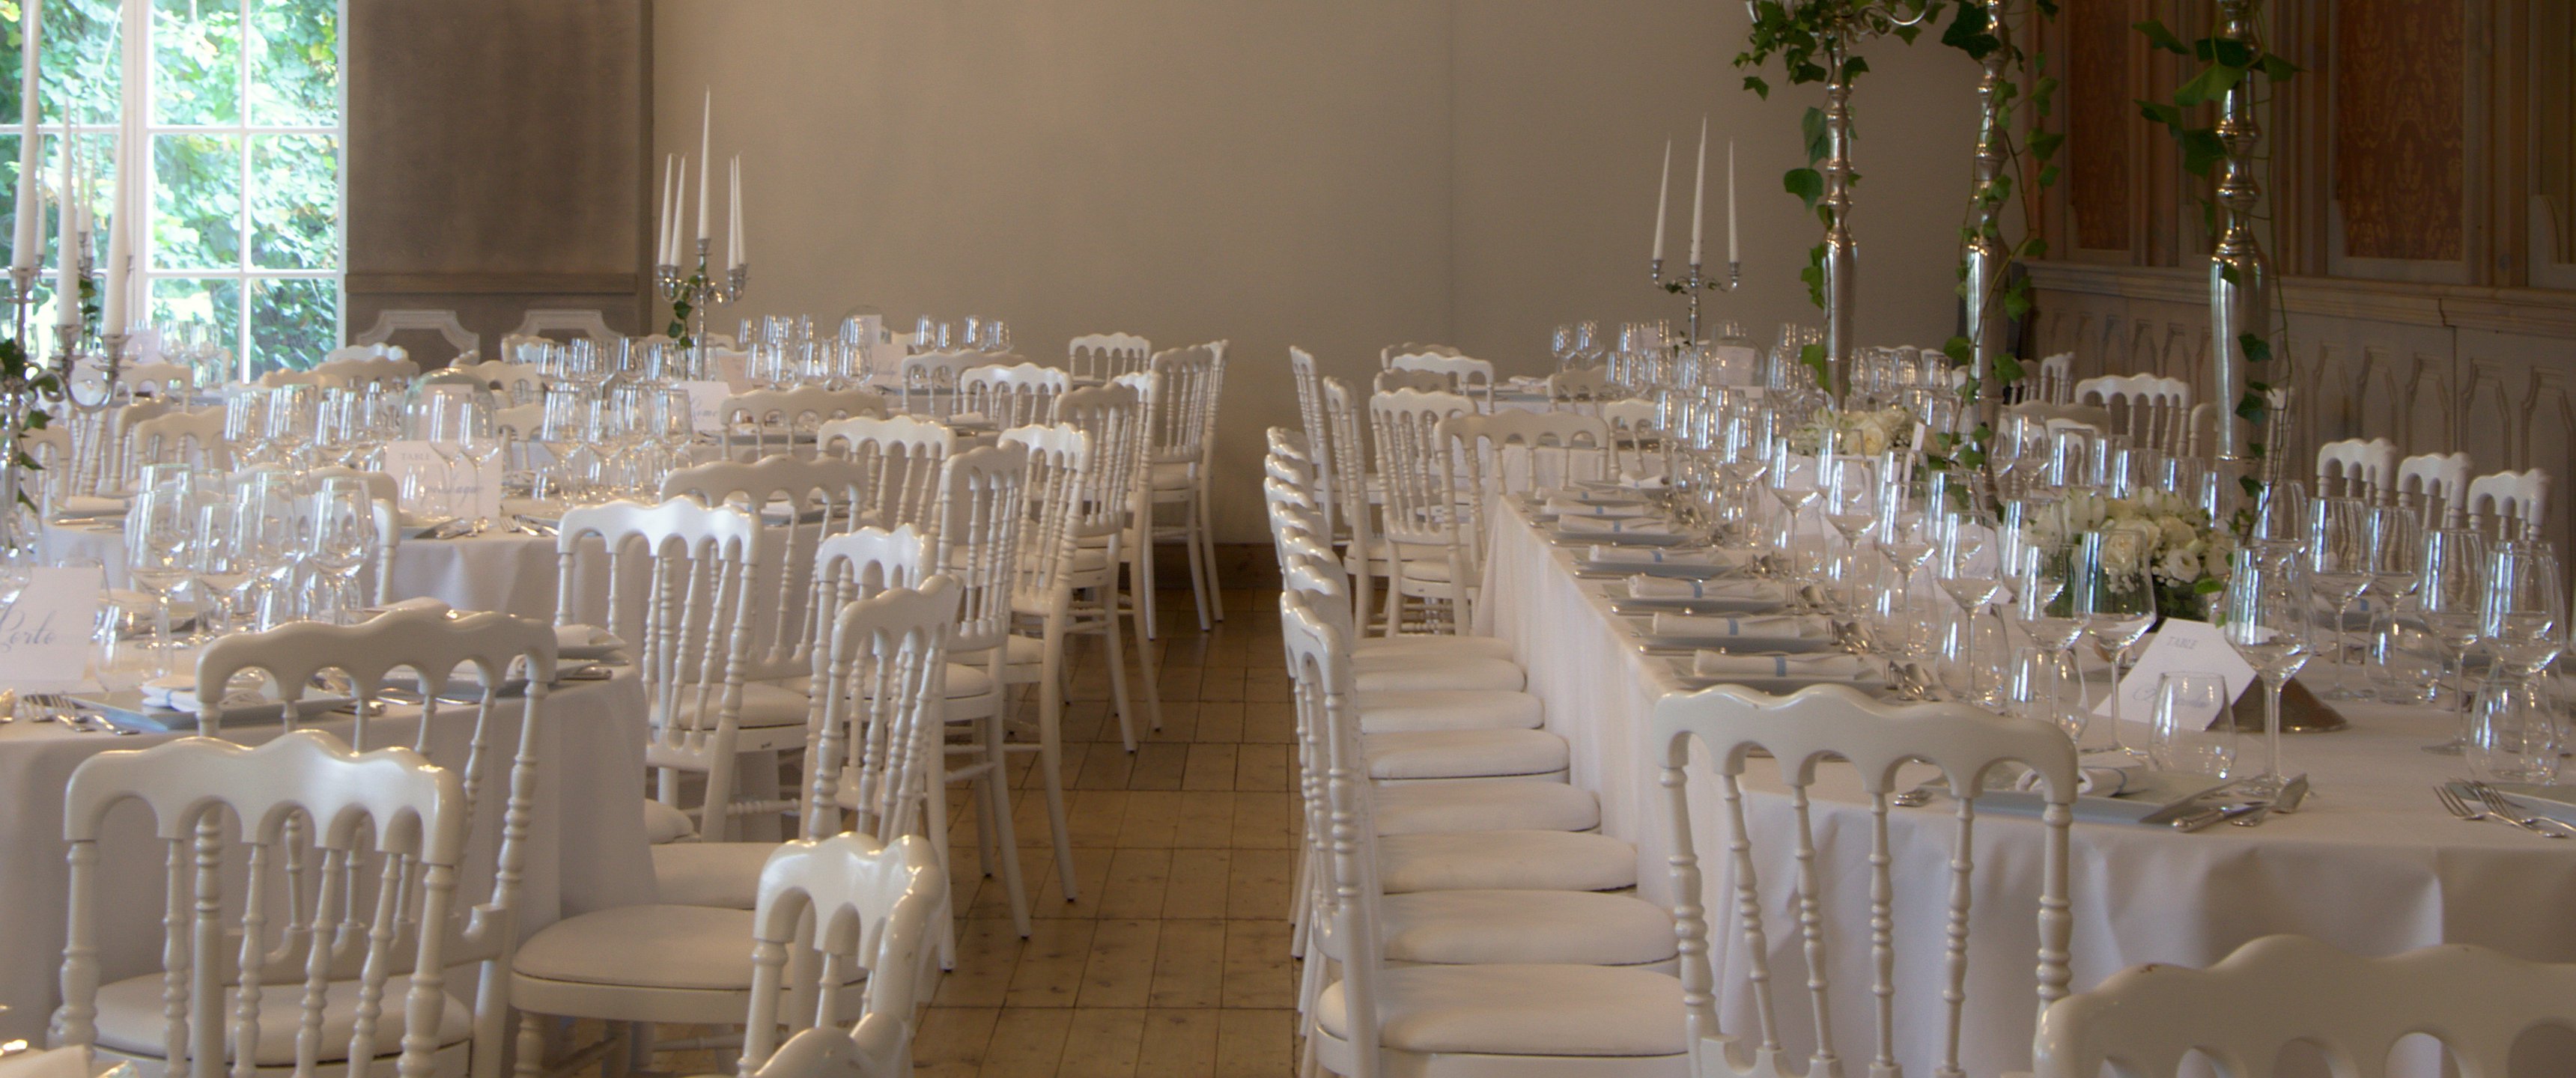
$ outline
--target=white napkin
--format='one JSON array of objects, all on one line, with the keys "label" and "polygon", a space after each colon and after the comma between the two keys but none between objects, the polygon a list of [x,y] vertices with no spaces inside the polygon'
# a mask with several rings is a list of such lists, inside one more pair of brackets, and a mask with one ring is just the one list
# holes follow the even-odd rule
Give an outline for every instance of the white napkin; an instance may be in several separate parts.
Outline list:
[{"label": "white napkin", "polygon": [[1830,619],[1811,615],[1767,615],[1740,617],[1660,613],[1653,616],[1650,630],[1655,636],[1714,640],[1731,639],[1827,639],[1832,635]]},{"label": "white napkin", "polygon": [[1543,505],[1543,511],[1563,518],[1580,517],[1607,518],[1636,518],[1648,516],[1652,510],[1645,503],[1594,503],[1552,497]]},{"label": "white napkin", "polygon": [[[2121,792],[2130,773],[2128,769],[2109,767],[2088,767],[2080,767],[2078,796],[2112,797]],[[2016,791],[2035,792],[2041,790],[2042,782],[2038,772],[2026,770],[2015,781],[2013,787]]]},{"label": "white napkin", "polygon": [[1612,505],[1645,504],[1647,500],[1643,495],[1629,490],[1617,488],[1604,488],[1587,482],[1582,486],[1548,488],[1537,491],[1542,500],[1560,500],[1591,505]]},{"label": "white napkin", "polygon": [[82,495],[70,495],[61,499],[56,507],[56,515],[65,518],[90,518],[124,515],[128,508],[128,500],[121,497],[113,497]]},{"label": "white napkin", "polygon": [[1740,569],[1751,561],[1752,554],[1728,550],[1680,550],[1594,545],[1588,549],[1587,557],[1591,562],[1618,564],[1645,564],[1707,567],[1720,570]]},{"label": "white napkin", "polygon": [[1853,681],[1874,676],[1877,671],[1869,659],[1855,655],[1738,655],[1702,650],[1694,655],[1693,674],[1704,677],[1816,678],[1820,680]]},{"label": "white napkin", "polygon": [[1751,580],[1701,580],[1638,575],[1629,577],[1626,582],[1630,598],[1660,600],[1691,599],[1778,603],[1783,605],[1790,599],[1787,589],[1776,583]]},{"label": "white napkin", "polygon": [[579,624],[557,625],[554,630],[558,647],[558,654],[560,659],[600,659],[625,647],[625,642],[615,635],[597,627]]},{"label": "white napkin", "polygon": [[1595,517],[1572,516],[1560,518],[1558,525],[1561,530],[1571,533],[1594,534],[1664,535],[1675,534],[1670,524],[1660,520],[1630,518],[1618,519]]}]

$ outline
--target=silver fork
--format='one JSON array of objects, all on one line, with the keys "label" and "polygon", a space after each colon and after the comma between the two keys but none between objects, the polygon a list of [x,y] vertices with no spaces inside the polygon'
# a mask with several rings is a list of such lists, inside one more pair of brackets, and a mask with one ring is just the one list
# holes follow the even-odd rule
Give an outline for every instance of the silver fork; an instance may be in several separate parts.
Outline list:
[{"label": "silver fork", "polygon": [[2519,824],[2502,815],[2497,815],[2472,807],[2463,800],[2458,793],[2445,784],[2436,783],[2433,788],[2438,800],[2452,815],[2465,821],[2487,820],[2516,827],[2552,838],[2564,837],[2554,832],[2541,832]]},{"label": "silver fork", "polygon": [[2469,788],[2489,813],[2534,833],[2551,838],[2568,838],[2568,825],[2546,817],[2528,814],[2507,800],[2494,787],[2482,782],[2468,783]]}]

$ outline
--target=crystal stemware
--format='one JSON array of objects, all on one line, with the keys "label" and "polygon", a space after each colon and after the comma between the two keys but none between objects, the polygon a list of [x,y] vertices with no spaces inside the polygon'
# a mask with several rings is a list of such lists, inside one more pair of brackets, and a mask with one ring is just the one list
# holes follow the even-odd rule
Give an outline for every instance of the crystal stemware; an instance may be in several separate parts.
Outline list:
[{"label": "crystal stemware", "polygon": [[2073,614],[2067,592],[2067,552],[2033,550],[2016,568],[2013,580],[2012,616],[2035,647],[2044,652],[2053,667],[2049,680],[2049,705],[2053,719],[2068,730],[2070,737],[2080,739],[2087,715],[2079,700],[2070,706],[2056,688],[2074,676],[2072,647],[2084,631],[2084,622]]},{"label": "crystal stemware", "polygon": [[2413,607],[2428,633],[2444,650],[2444,668],[2436,684],[2450,690],[2450,703],[2457,719],[2454,736],[2444,743],[2426,747],[2426,751],[2448,755],[2460,754],[2468,742],[2466,654],[2481,639],[2481,619],[2488,559],[2484,534],[2470,528],[2444,528],[2425,535],[2422,558],[2417,568]]},{"label": "crystal stemware", "polygon": [[2378,534],[2386,516],[2361,499],[2346,497],[2315,498],[2309,505],[2308,538],[2305,553],[2309,578],[2321,598],[2332,602],[2335,611],[2320,647],[2332,646],[2335,681],[2327,694],[2330,698],[2349,699],[2361,696],[2349,683],[2349,619],[2353,606],[2368,590],[2372,581],[2372,566],[2380,541]]},{"label": "crystal stemware", "polygon": [[2265,767],[2260,775],[2248,780],[2244,788],[2252,794],[2277,795],[2285,783],[2280,754],[2281,696],[2287,681],[2299,671],[2311,653],[2312,594],[2303,567],[2296,561],[2268,557],[2261,551],[2248,549],[2235,552],[2223,600],[2222,635],[2262,679],[2265,691]]},{"label": "crystal stemware", "polygon": [[2129,670],[2135,647],[2156,621],[2156,604],[2149,564],[2153,535],[2134,527],[2115,527],[2082,535],[2077,542],[2068,576],[2072,594],[2072,612],[2082,623],[2083,632],[2113,664],[2111,742],[2105,751],[2141,757],[2144,753],[2124,745],[2121,726],[2126,716],[2120,682]]},{"label": "crystal stemware", "polygon": [[1958,664],[1965,672],[1963,697],[1972,703],[1989,704],[1994,700],[1994,686],[1981,684],[1982,671],[1976,660],[1975,639],[1983,611],[2002,591],[1996,558],[1991,556],[1984,528],[1965,511],[1939,514],[1939,549],[1934,561],[1937,583],[1963,611]]}]

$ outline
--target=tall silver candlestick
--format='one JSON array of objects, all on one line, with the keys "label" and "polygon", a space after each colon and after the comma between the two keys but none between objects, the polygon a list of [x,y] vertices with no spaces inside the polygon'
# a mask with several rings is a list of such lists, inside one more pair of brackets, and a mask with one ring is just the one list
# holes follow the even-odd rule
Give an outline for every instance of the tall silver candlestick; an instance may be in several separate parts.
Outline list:
[{"label": "tall silver candlestick", "polygon": [[[2249,455],[2245,427],[2236,410],[2246,393],[2247,363],[2242,343],[2247,337],[2269,340],[2271,274],[2255,230],[2254,211],[2261,196],[2253,162],[2260,139],[2253,77],[2239,78],[2224,96],[2215,132],[2225,152],[2216,193],[2220,214],[2220,232],[2208,265],[2213,337],[2213,377],[2217,408],[2215,454],[2222,463],[2241,466]],[[2260,0],[2221,0],[2218,40],[2245,43],[2261,54],[2254,17]]]},{"label": "tall silver candlestick", "polygon": [[704,329],[708,306],[716,303],[733,304],[740,301],[747,286],[747,263],[726,269],[720,282],[710,271],[711,239],[701,237],[697,242],[695,264],[684,277],[682,266],[667,264],[656,266],[657,293],[667,302],[687,305],[685,335],[693,348],[705,355]]},{"label": "tall silver candlestick", "polygon": [[[1992,49],[1984,60],[1977,91],[1980,113],[1970,211],[1963,254],[1965,334],[1971,349],[1970,375],[1977,387],[1976,424],[1991,429],[1999,417],[2001,389],[1994,381],[1995,358],[2004,351],[2007,319],[1999,307],[2010,255],[2001,235],[1998,219],[2002,199],[1994,194],[2006,162],[2002,88],[2009,56],[2006,48]],[[1987,5],[1995,36],[2010,41],[2007,4],[1999,0]]]},{"label": "tall silver candlestick", "polygon": [[1727,278],[1723,281],[1703,276],[1701,263],[1689,263],[1687,276],[1667,281],[1663,273],[1664,259],[1656,258],[1650,262],[1650,278],[1659,289],[1682,294],[1687,298],[1688,342],[1696,345],[1701,339],[1701,292],[1706,291],[1733,292],[1741,286],[1740,263],[1732,261],[1727,263]]}]

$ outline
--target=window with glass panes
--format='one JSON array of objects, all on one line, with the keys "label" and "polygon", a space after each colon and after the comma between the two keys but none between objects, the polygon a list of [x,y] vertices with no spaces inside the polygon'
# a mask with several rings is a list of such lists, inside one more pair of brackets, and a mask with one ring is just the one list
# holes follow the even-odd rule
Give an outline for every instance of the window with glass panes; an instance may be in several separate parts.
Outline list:
[{"label": "window with glass panes", "polygon": [[[340,340],[344,251],[342,231],[344,122],[342,0],[40,0],[40,118],[47,189],[57,186],[65,122],[99,176],[96,196],[101,248],[116,181],[113,157],[118,125],[126,115],[143,116],[150,228],[137,244],[149,304],[137,305],[157,326],[201,321],[234,351],[242,377],[311,365]],[[0,56],[0,171],[14,187],[22,107],[19,96],[25,0],[0,0],[10,33]],[[34,326],[54,325],[51,269],[40,280]],[[141,34],[142,77],[126,77],[127,26]],[[54,262],[50,219],[47,266]]]}]

